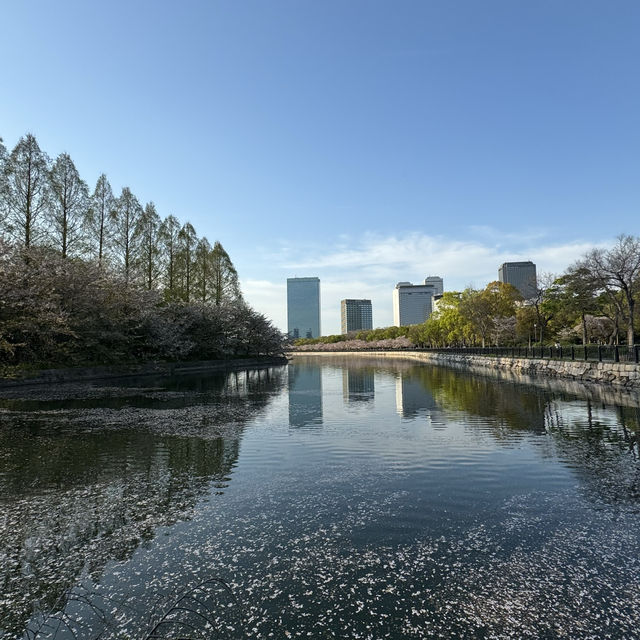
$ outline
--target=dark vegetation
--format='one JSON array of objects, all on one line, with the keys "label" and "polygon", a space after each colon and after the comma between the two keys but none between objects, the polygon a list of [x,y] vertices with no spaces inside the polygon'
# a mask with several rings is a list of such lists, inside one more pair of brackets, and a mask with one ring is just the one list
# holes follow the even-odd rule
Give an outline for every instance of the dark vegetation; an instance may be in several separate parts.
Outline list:
[{"label": "dark vegetation", "polygon": [[9,154],[0,140],[0,372],[8,373],[18,367],[65,366],[165,360],[211,359],[282,353],[283,337],[267,318],[251,309],[242,298],[236,270],[222,244],[199,237],[191,223],[181,224],[173,214],[161,219],[151,201],[143,207],[127,186],[115,197],[105,174],[100,175],[92,193],[80,176],[69,155],[63,152],[53,162],[40,148],[34,136],[27,133]]}]

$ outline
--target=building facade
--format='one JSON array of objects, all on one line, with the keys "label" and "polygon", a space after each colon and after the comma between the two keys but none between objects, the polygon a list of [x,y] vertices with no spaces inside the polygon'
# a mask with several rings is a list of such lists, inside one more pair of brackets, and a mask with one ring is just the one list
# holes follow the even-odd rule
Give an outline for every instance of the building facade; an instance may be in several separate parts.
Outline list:
[{"label": "building facade", "polygon": [[321,336],[320,307],[320,280],[316,277],[306,277],[302,278],[287,278],[287,309],[288,335],[293,338],[316,338]]},{"label": "building facade", "polygon": [[443,278],[438,276],[429,276],[425,279],[424,284],[429,286],[433,286],[434,290],[434,296],[441,296],[444,291],[443,282]]},{"label": "building facade", "polygon": [[422,285],[414,285],[409,282],[399,282],[393,292],[394,326],[405,326],[415,324],[420,324],[426,321],[433,311],[433,299],[435,295],[440,295],[443,291],[443,281],[441,277],[435,276],[429,276]]},{"label": "building facade", "polygon": [[498,278],[500,282],[510,284],[519,290],[524,299],[528,300],[536,297],[537,293],[537,286],[536,265],[529,260],[524,262],[508,262],[504,263],[499,267],[498,274]]},{"label": "building facade", "polygon": [[370,299],[345,299],[341,301],[341,331],[343,335],[353,331],[364,330],[369,330],[373,328],[372,315],[372,304]]}]

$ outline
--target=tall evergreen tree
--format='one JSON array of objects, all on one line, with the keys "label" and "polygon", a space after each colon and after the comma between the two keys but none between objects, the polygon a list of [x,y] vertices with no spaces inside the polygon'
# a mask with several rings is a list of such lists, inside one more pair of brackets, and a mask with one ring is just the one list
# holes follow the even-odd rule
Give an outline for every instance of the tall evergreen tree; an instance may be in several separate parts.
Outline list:
[{"label": "tall evergreen tree", "polygon": [[178,264],[181,281],[181,296],[184,301],[188,303],[191,301],[192,292],[193,266],[194,253],[197,242],[197,236],[194,228],[190,223],[186,223],[182,228],[179,233],[178,239],[179,243]]},{"label": "tall evergreen tree", "polygon": [[61,153],[56,159],[50,171],[51,205],[49,210],[50,230],[53,246],[65,258],[73,254],[77,249],[82,238],[81,232],[88,208],[89,196],[87,185],[81,178],[69,154]]},{"label": "tall evergreen tree", "polygon": [[174,215],[170,215],[162,221],[159,231],[159,237],[161,249],[161,255],[163,263],[165,298],[168,300],[175,300],[179,298],[178,285],[178,261],[179,243],[180,223]]},{"label": "tall evergreen tree", "polygon": [[7,196],[6,191],[6,167],[7,157],[6,148],[3,143],[3,140],[0,136],[0,236],[1,238],[5,231],[5,220],[7,212],[6,199]]},{"label": "tall evergreen tree", "polygon": [[216,241],[212,253],[212,270],[213,295],[212,297],[214,304],[218,306],[225,303],[242,301],[237,272],[227,252],[225,251],[220,242]]},{"label": "tall evergreen tree", "polygon": [[42,152],[35,138],[31,133],[21,138],[9,156],[5,164],[5,202],[7,218],[7,227],[19,244],[28,248],[44,235],[43,216],[50,204],[49,170],[49,160],[46,154]]},{"label": "tall evergreen tree", "polygon": [[207,303],[211,300],[212,294],[213,253],[209,241],[204,237],[198,241],[195,250],[195,255],[193,273],[194,271],[194,287],[196,299],[203,304]]},{"label": "tall evergreen tree", "polygon": [[124,279],[128,283],[135,279],[137,262],[139,261],[140,229],[140,219],[142,215],[142,208],[139,202],[128,187],[123,187],[120,197],[116,200],[114,212],[112,216],[113,226],[113,242],[114,254],[119,264],[119,269]]},{"label": "tall evergreen tree", "polygon": [[149,290],[154,289],[160,276],[160,245],[159,230],[161,222],[153,202],[149,202],[145,207],[139,222],[140,253],[140,257],[142,272],[144,276],[145,287]]},{"label": "tall evergreen tree", "polygon": [[104,172],[98,179],[93,193],[91,197],[90,207],[86,219],[86,238],[90,254],[102,265],[109,251],[112,238],[112,225],[115,214],[115,198],[110,184]]}]

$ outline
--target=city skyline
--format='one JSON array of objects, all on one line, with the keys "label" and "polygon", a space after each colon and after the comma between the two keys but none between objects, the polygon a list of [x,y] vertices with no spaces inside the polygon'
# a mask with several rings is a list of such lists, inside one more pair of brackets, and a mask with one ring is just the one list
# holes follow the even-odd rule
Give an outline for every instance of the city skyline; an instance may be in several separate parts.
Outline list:
[{"label": "city skyline", "polygon": [[[640,4],[624,0],[614,6],[573,0],[560,3],[461,2],[456,4],[409,1],[399,6],[355,0],[349,3],[212,3],[196,0],[186,8],[162,2],[93,4],[36,0],[28,3],[6,3],[0,51],[7,61],[0,104],[0,135],[9,150],[29,131],[51,157],[68,151],[89,186],[105,171],[116,193],[128,185],[141,202],[153,201],[162,217],[172,214],[223,245],[236,265],[245,299],[286,331],[286,276],[315,272],[323,281],[322,315],[325,333],[340,333],[340,299],[367,297],[376,309],[376,326],[392,325],[388,292],[398,280],[421,281],[425,273],[443,272],[450,290],[495,281],[496,264],[532,260],[540,273],[560,273],[590,248],[610,246],[619,233],[637,233],[640,82],[635,66],[640,56]],[[50,69],[70,69],[64,82],[56,82]]]}]

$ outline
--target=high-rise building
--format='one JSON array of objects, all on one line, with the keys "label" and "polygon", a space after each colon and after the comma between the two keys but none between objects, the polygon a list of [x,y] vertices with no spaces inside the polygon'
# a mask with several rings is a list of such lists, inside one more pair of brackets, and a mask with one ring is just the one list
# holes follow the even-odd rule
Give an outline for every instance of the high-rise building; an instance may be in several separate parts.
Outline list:
[{"label": "high-rise building", "polygon": [[316,277],[305,277],[301,278],[287,278],[287,306],[288,334],[293,338],[316,338],[321,336],[320,309],[320,280]]},{"label": "high-rise building", "polygon": [[372,304],[370,299],[345,299],[341,301],[341,328],[342,334],[360,330],[368,330],[372,329]]},{"label": "high-rise building", "polygon": [[429,276],[422,285],[414,285],[409,282],[399,282],[393,292],[394,326],[403,326],[424,323],[433,311],[433,296],[443,293],[443,281],[441,277],[435,276]]},{"label": "high-rise building", "polygon": [[519,290],[525,300],[528,300],[536,297],[537,289],[536,265],[530,261],[522,262],[505,262],[499,267],[498,276],[500,282],[510,284]]},{"label": "high-rise building", "polygon": [[434,296],[442,295],[444,291],[443,282],[443,278],[438,276],[429,276],[424,280],[424,284],[427,285],[433,286],[434,290]]}]

